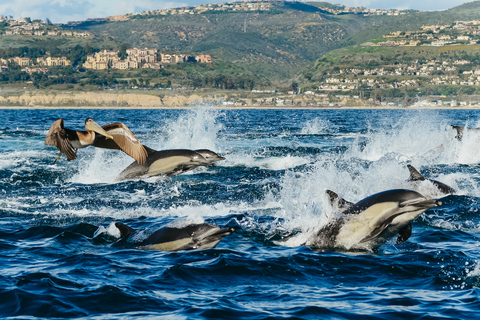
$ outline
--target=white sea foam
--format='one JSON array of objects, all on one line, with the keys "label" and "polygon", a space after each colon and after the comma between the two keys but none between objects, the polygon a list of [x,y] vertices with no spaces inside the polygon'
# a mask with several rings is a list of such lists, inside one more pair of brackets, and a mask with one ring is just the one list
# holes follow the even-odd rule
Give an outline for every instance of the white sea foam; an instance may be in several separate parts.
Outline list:
[{"label": "white sea foam", "polygon": [[[113,183],[120,172],[134,161],[132,158],[120,151],[116,150],[109,150],[90,147],[92,148],[78,150],[83,153],[75,160],[77,165],[76,168],[77,172],[68,182],[85,184],[108,183]],[[73,165],[72,161],[66,165],[74,166]]]},{"label": "white sea foam", "polygon": [[38,159],[42,159],[46,155],[44,151],[36,150],[20,150],[14,151],[4,152],[0,153],[0,170],[4,169],[8,169],[15,172],[18,172],[26,170],[31,170],[31,168],[37,165]]},{"label": "white sea foam", "polygon": [[387,155],[392,154],[404,156],[408,159],[418,157],[423,158],[424,154],[443,145],[454,137],[447,138],[446,124],[442,124],[441,120],[435,121],[425,121],[425,119],[420,117],[411,117],[408,119],[402,119],[397,123],[391,124],[392,128],[388,130],[384,129],[372,131],[368,134],[368,139],[364,148],[360,148],[359,144],[352,146],[345,155],[347,157],[355,157],[361,159],[372,161],[376,161]]},{"label": "white sea foam", "polygon": [[319,118],[316,118],[309,120],[304,123],[300,131],[301,134],[312,135],[327,133],[332,131],[332,130],[336,128],[327,120]]},{"label": "white sea foam", "polygon": [[473,268],[468,270],[467,275],[467,277],[479,277],[480,275],[480,265],[477,260],[476,262],[475,260],[475,264]]},{"label": "white sea foam", "polygon": [[226,160],[224,160],[218,164],[227,167],[233,167],[242,166],[251,168],[256,167],[261,169],[272,170],[281,170],[290,169],[307,164],[312,163],[312,159],[308,157],[290,156],[292,155],[266,157],[261,153],[257,152],[237,151],[235,152],[226,154]]}]

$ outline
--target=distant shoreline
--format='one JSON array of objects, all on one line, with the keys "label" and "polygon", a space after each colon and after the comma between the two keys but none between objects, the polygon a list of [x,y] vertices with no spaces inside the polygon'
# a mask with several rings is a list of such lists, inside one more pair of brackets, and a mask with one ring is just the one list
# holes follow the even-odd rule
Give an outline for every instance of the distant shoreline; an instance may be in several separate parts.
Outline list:
[{"label": "distant shoreline", "polygon": [[48,110],[63,109],[67,110],[84,109],[129,110],[142,109],[146,110],[151,109],[186,109],[201,105],[210,106],[215,109],[232,110],[264,109],[281,110],[415,110],[423,109],[434,110],[473,110],[480,109],[480,96],[472,96],[467,100],[456,101],[454,107],[448,103],[437,103],[443,102],[441,97],[426,97],[424,101],[405,107],[399,104],[369,104],[369,101],[351,99],[346,101],[329,102],[320,97],[315,96],[262,93],[254,93],[247,91],[231,92],[224,90],[198,91],[185,91],[180,90],[173,92],[142,92],[122,91],[118,92],[104,91],[69,91],[47,90],[0,90],[0,109],[7,110],[11,109],[26,110]]},{"label": "distant shoreline", "polygon": [[[458,107],[444,106],[421,106],[407,107],[373,106],[354,106],[350,107],[346,106],[338,107],[326,106],[328,107],[308,106],[302,106],[298,107],[294,106],[265,106],[261,107],[257,106],[212,106],[213,109],[226,110],[263,110],[261,109],[270,110],[424,110],[480,110],[480,107],[472,107],[462,106]],[[0,106],[0,110],[86,110],[90,109],[107,110],[156,110],[178,110],[195,108],[197,106],[191,105],[184,106],[160,106],[156,107],[136,106],[126,106],[122,107],[112,106],[43,106]]]}]

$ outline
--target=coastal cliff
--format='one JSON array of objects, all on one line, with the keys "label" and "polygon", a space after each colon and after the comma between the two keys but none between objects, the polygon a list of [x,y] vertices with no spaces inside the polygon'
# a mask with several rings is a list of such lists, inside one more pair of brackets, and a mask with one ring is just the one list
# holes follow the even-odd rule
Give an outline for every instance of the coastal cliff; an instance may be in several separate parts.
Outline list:
[{"label": "coastal cliff", "polygon": [[169,107],[182,107],[195,101],[200,101],[203,99],[198,95],[184,95],[177,93],[162,96],[144,93],[121,93],[99,92],[37,92],[28,91],[20,93],[0,95],[0,106],[9,107],[34,107],[46,108],[50,107],[54,108],[63,107],[110,107],[117,108],[126,107],[131,108],[135,107],[142,108]]}]

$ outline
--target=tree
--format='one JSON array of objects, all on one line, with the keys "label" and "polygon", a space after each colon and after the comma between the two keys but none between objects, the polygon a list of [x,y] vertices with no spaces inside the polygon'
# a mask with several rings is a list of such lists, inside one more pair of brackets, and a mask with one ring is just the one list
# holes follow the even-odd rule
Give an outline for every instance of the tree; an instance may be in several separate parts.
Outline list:
[{"label": "tree", "polygon": [[129,85],[133,87],[139,86],[138,85],[137,81],[136,79],[132,79],[129,81]]},{"label": "tree", "polygon": [[295,93],[298,89],[298,83],[296,82],[294,82],[290,85],[289,90],[295,91]]},{"label": "tree", "polygon": [[129,45],[127,44],[120,44],[118,48],[119,51],[118,56],[121,60],[125,60],[127,58],[127,54],[126,51],[129,47]]}]

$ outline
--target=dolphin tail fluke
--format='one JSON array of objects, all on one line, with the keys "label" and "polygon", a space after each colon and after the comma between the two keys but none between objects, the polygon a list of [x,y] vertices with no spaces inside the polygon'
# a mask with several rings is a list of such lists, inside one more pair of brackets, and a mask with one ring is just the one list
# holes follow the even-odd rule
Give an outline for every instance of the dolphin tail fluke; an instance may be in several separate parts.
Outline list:
[{"label": "dolphin tail fluke", "polygon": [[408,168],[410,173],[410,177],[409,180],[412,181],[424,181],[425,179],[423,175],[416,169],[411,165],[407,165],[407,169]]}]

